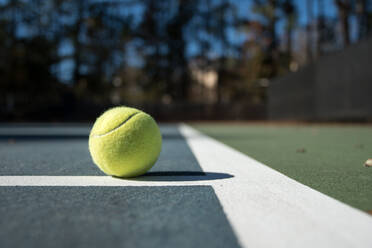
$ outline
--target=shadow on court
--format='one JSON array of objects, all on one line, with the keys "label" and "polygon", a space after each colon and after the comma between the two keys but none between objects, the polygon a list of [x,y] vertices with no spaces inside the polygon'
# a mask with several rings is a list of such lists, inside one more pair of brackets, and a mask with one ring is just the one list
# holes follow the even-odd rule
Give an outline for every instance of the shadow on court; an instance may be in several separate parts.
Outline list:
[{"label": "shadow on court", "polygon": [[[165,181],[204,181],[222,179],[226,179],[234,177],[233,175],[225,173],[210,172],[192,171],[160,171],[158,172],[148,172],[145,174],[139,177],[128,179],[124,179],[122,180],[144,181],[160,181],[158,182]],[[122,178],[117,178],[120,179]]]}]

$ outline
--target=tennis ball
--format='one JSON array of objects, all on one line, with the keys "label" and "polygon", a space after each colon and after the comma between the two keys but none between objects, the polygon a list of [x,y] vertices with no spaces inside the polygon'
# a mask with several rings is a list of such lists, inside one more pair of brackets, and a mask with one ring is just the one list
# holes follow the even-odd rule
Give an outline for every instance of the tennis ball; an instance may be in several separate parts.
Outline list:
[{"label": "tennis ball", "polygon": [[137,109],[128,107],[115,107],[104,112],[96,121],[90,133],[89,140],[89,149],[94,163],[106,174],[119,177],[135,177],[143,174],[151,168],[155,163],[160,153],[162,140],[158,126],[151,116]]}]

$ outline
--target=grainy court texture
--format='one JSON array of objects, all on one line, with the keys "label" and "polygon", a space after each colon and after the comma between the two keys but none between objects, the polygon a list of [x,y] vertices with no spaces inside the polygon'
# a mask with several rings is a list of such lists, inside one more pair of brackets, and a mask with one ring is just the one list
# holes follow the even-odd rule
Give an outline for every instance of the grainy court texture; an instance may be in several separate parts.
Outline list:
[{"label": "grainy court texture", "polygon": [[158,162],[147,175],[128,180],[106,176],[92,163],[87,144],[90,127],[74,125],[68,126],[23,126],[0,126],[0,247],[230,247],[372,247],[372,218],[365,213],[302,184],[227,146],[205,135],[186,125],[165,125],[161,127],[163,138],[163,149]]}]

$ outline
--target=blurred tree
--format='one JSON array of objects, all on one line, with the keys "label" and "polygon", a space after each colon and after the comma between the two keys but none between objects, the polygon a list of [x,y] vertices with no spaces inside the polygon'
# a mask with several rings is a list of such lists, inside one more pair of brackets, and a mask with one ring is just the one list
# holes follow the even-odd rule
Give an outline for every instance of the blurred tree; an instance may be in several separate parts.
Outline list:
[{"label": "blurred tree", "polygon": [[316,55],[317,57],[321,55],[322,54],[322,50],[323,42],[325,41],[326,31],[326,18],[324,13],[325,9],[324,4],[324,0],[318,0],[318,8],[317,27],[317,36]]},{"label": "blurred tree", "polygon": [[158,99],[165,95],[174,98],[175,94],[173,90],[174,85],[170,85],[169,78],[167,75],[167,67],[171,67],[167,60],[168,48],[166,44],[166,37],[165,28],[166,24],[169,20],[170,10],[167,9],[169,2],[167,1],[146,0],[144,3],[144,13],[138,28],[135,33],[136,37],[140,40],[139,45],[137,45],[138,53],[142,56],[144,63],[143,69],[144,73],[141,85],[148,94],[147,94],[149,101]]},{"label": "blurred tree", "polygon": [[176,8],[176,13],[168,22],[166,26],[166,35],[168,51],[167,57],[168,65],[168,79],[169,77],[168,85],[171,87],[170,92],[172,96],[176,99],[183,101],[188,99],[190,84],[190,78],[188,70],[188,64],[186,52],[186,33],[187,27],[194,16],[196,12],[197,1],[185,0],[179,0],[178,5]]},{"label": "blurred tree", "polygon": [[235,88],[234,87],[233,83],[236,78],[234,70],[234,60],[230,59],[230,53],[234,48],[230,42],[228,35],[228,29],[235,25],[236,20],[236,16],[234,6],[225,0],[222,0],[214,6],[208,16],[213,20],[208,23],[210,25],[208,30],[209,32],[215,40],[215,41],[219,43],[221,48],[221,53],[219,58],[217,62],[217,103],[225,102],[231,100],[226,97],[226,101],[224,98],[223,93]]},{"label": "blurred tree", "polygon": [[289,69],[292,61],[292,42],[293,30],[296,24],[297,19],[296,10],[292,0],[283,0],[285,1],[280,2],[280,8],[284,15],[284,17],[286,21],[286,36],[287,40],[286,49],[286,55],[288,62],[287,64]]},{"label": "blurred tree", "polygon": [[342,37],[343,43],[346,47],[347,46],[350,44],[350,37],[349,18],[351,9],[351,5],[350,0],[335,0],[335,3],[338,9],[340,21],[342,32]]},{"label": "blurred tree", "polygon": [[267,45],[267,55],[263,62],[267,64],[271,68],[268,77],[271,78],[277,76],[278,66],[278,48],[277,50],[278,43],[276,26],[278,18],[277,14],[278,10],[279,0],[254,0],[254,4],[253,9],[255,13],[259,14],[262,18],[262,22],[266,39]]},{"label": "blurred tree", "polygon": [[[233,25],[231,18],[231,13],[233,5],[224,0],[214,2],[197,0],[189,1],[182,0],[176,1],[165,1],[145,0],[145,12],[138,33],[142,42],[139,48],[140,52],[143,56],[145,64],[144,71],[147,76],[145,87],[156,91],[161,95],[166,96],[167,101],[178,101],[182,102],[188,100],[192,81],[189,68],[190,60],[188,53],[188,44],[193,42],[195,46],[200,47],[200,57],[208,63],[212,59],[208,57],[211,48],[218,44],[220,48],[218,52],[218,66],[216,69],[218,72],[218,82],[217,91],[222,93],[223,83],[223,74],[225,74],[227,54],[231,46],[227,36],[226,30]],[[210,39],[200,38],[208,36]]]},{"label": "blurred tree", "polygon": [[370,30],[370,24],[368,21],[368,10],[367,12],[368,5],[368,1],[366,0],[356,0],[355,7],[355,12],[357,17],[358,23],[358,39],[360,40],[364,38],[369,34]]},{"label": "blurred tree", "polygon": [[61,36],[72,44],[73,50],[71,56],[66,56],[62,59],[72,59],[73,65],[72,82],[76,92],[79,96],[93,99],[99,102],[105,102],[109,101],[111,85],[116,71],[120,69],[124,64],[125,48],[126,43],[130,41],[132,34],[131,26],[132,18],[130,15],[121,15],[120,10],[129,2],[125,1],[114,2],[110,1],[90,2],[81,0],[75,1],[62,1],[60,6],[59,17],[62,21],[64,26]]},{"label": "blurred tree", "polygon": [[69,3],[70,5],[70,11],[69,15],[74,18],[74,22],[66,29],[69,29],[69,34],[71,38],[74,50],[73,57],[74,64],[73,77],[73,83],[76,85],[80,83],[81,77],[81,70],[83,55],[82,33],[84,22],[83,17],[84,11],[87,7],[86,5],[87,1],[81,0],[77,0]]},{"label": "blurred tree", "polygon": [[[1,25],[0,36],[1,57],[0,66],[0,77],[1,99],[5,99],[5,112],[9,114],[13,114],[13,117],[21,116],[27,113],[34,113],[38,110],[45,110],[49,107],[60,103],[61,99],[57,92],[62,89],[58,85],[58,80],[51,70],[57,61],[57,46],[55,40],[49,37],[44,28],[47,24],[41,24],[40,20],[34,19],[40,12],[40,1],[11,1],[3,3],[0,8],[0,21]],[[33,29],[29,27],[40,27]]]},{"label": "blurred tree", "polygon": [[313,11],[314,1],[312,0],[306,0],[306,6],[307,18],[306,35],[307,40],[306,45],[307,61],[311,62],[313,59],[313,51],[312,47],[313,43],[313,15],[314,17]]}]

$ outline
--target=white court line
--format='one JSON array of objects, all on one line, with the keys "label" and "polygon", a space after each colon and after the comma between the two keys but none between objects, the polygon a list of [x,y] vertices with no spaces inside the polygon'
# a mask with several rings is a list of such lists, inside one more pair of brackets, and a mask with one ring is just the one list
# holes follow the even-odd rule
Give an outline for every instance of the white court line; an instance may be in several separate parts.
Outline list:
[{"label": "white court line", "polygon": [[213,184],[214,189],[233,228],[240,242],[243,247],[359,247],[372,247],[372,219],[369,215],[336,200],[310,188],[219,142],[206,136],[186,125],[181,125],[180,130],[204,171],[222,172],[232,174],[235,178],[226,181],[222,184]]},{"label": "white court line", "polygon": [[[232,180],[230,179],[203,180],[204,176],[186,176],[188,180],[182,181],[181,180],[175,181],[146,181],[131,179],[124,179],[116,178],[109,176],[0,176],[0,187],[11,186],[52,186],[81,187],[98,186],[102,187],[123,186],[183,186],[208,185],[215,184],[222,180]],[[194,179],[190,182],[191,177]]]},{"label": "white court line", "polygon": [[107,176],[0,176],[0,186],[171,186],[212,185],[227,217],[233,228],[242,247],[372,247],[372,218],[364,213],[299,183],[231,148],[200,133],[188,126],[181,125],[180,130],[203,170],[207,172],[228,173],[235,177],[216,180],[205,180],[185,181],[142,181],[118,179]]}]

